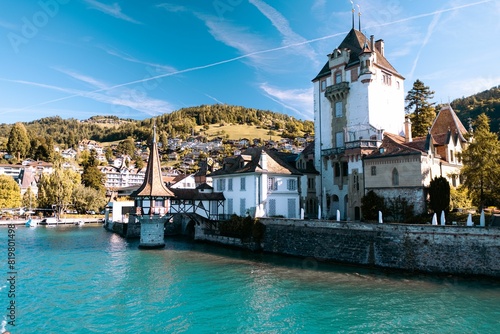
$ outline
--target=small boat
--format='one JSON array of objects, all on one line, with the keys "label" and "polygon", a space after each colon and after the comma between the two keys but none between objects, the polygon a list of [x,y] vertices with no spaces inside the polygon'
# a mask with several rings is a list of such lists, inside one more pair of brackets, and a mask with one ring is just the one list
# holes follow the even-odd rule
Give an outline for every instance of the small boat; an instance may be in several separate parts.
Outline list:
[{"label": "small boat", "polygon": [[81,220],[77,221],[74,223],[74,224],[78,226],[81,226],[85,224],[85,222]]},{"label": "small boat", "polygon": [[39,225],[48,226],[56,226],[58,224],[58,220],[56,218],[50,217],[51,218],[46,218],[42,220],[39,224]]},{"label": "small boat", "polygon": [[36,227],[38,225],[36,221],[31,219],[30,217],[27,222],[25,224],[26,227]]}]

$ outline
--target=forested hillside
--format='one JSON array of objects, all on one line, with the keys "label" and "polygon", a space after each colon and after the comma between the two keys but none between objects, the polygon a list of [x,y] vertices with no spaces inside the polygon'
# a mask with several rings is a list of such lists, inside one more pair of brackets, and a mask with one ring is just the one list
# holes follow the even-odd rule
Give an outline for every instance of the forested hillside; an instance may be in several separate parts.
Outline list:
[{"label": "forested hillside", "polygon": [[468,118],[475,120],[480,113],[485,113],[490,118],[491,122],[490,124],[492,132],[499,133],[500,127],[500,86],[497,86],[490,89],[468,97],[459,98],[452,101],[451,105],[464,125],[468,128]]},{"label": "forested hillside", "polygon": [[[245,124],[271,130],[276,130],[283,136],[305,133],[312,134],[314,130],[314,125],[312,121],[302,121],[284,114],[238,106],[224,105],[205,105],[180,109],[171,113],[155,117],[159,133],[163,132],[170,137],[185,137],[191,135],[198,126],[217,124]],[[68,147],[72,147],[85,138],[103,142],[117,141],[131,137],[140,141],[146,140],[151,134],[153,118],[142,120],[120,119],[115,116],[96,116],[84,121],[73,119],[63,119],[58,116],[41,119],[24,124],[31,138],[41,137],[50,138],[56,143]],[[9,135],[12,124],[0,124],[0,147],[4,146]]]}]

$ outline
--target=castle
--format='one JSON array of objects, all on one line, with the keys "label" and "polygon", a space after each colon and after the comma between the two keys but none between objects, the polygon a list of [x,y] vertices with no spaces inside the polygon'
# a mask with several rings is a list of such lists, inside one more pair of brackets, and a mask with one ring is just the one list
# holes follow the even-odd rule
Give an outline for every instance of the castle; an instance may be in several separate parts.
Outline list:
[{"label": "castle", "polygon": [[416,213],[424,213],[427,195],[426,188],[435,176],[445,176],[453,187],[460,185],[459,172],[462,165],[459,156],[467,144],[464,135],[467,131],[450,106],[444,107],[438,114],[427,136],[420,138],[411,138],[411,123],[405,119],[405,102],[404,77],[386,60],[384,40],[366,36],[353,27],[338,47],[333,50],[324,66],[312,81],[314,88],[315,154],[315,167],[320,173],[317,189],[318,199],[322,208],[322,218],[334,218],[339,211],[342,220],[361,220],[363,216],[361,209],[361,199],[369,189],[386,198],[404,197],[414,204]]}]

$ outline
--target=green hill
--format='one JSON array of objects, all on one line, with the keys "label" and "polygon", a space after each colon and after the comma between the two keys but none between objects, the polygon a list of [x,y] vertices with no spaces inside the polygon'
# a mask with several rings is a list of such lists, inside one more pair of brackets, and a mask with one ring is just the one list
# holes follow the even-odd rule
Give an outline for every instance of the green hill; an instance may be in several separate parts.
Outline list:
[{"label": "green hill", "polygon": [[492,132],[499,133],[500,127],[500,86],[496,86],[488,90],[466,97],[459,98],[452,101],[451,105],[464,125],[468,128],[469,118],[473,120],[477,118],[481,113],[485,113],[491,120],[490,126]]},{"label": "green hill", "polygon": [[[314,126],[313,121],[303,121],[284,114],[269,111],[237,106],[216,104],[185,108],[166,114],[154,117],[159,135],[164,134],[168,137],[187,137],[194,134],[200,134],[210,136],[216,136],[215,132],[220,131],[223,137],[234,139],[240,138],[230,127],[236,125],[249,127],[249,131],[245,132],[241,131],[241,138],[250,136],[255,132],[258,138],[271,135],[278,136],[297,136],[305,133],[313,134]],[[104,142],[119,141],[131,137],[138,141],[146,141],[151,135],[153,118],[143,120],[121,119],[115,116],[94,116],[87,120],[66,119],[56,116],[44,118],[30,122],[24,124],[31,138],[48,137],[58,144],[67,147],[75,146],[80,140],[89,139]],[[13,124],[0,124],[0,148],[5,146]],[[218,126],[225,129],[210,131]]]}]

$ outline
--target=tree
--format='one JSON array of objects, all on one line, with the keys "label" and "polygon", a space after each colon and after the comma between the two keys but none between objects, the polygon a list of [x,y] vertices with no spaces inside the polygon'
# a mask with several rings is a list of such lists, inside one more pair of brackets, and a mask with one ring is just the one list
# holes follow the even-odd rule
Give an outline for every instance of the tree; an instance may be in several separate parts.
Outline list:
[{"label": "tree", "polygon": [[117,152],[122,154],[123,155],[133,156],[133,155],[135,151],[135,143],[133,138],[130,137],[120,142],[117,146],[116,150]]},{"label": "tree", "polygon": [[462,154],[463,166],[461,173],[465,180],[464,184],[468,189],[474,204],[482,209],[484,205],[491,204],[498,204],[500,200],[500,143],[498,137],[495,133],[490,132],[489,118],[483,112],[474,122],[475,129],[473,134],[472,141]]},{"label": "tree", "polygon": [[21,199],[20,188],[16,181],[11,177],[7,175],[2,174],[0,177],[0,208],[13,208],[21,206]]},{"label": "tree", "polygon": [[7,144],[7,151],[12,155],[18,155],[21,157],[25,157],[29,151],[30,147],[30,141],[25,127],[22,123],[18,122],[19,123],[15,123],[10,132]]},{"label": "tree", "polygon": [[36,208],[38,205],[37,199],[35,194],[34,193],[31,189],[31,187],[29,187],[22,197],[22,206],[28,208]]},{"label": "tree", "polygon": [[58,217],[69,207],[72,201],[72,194],[74,189],[80,182],[80,175],[77,173],[69,169],[63,169],[60,163],[57,162],[52,173],[43,174],[40,180],[38,197],[39,205],[46,208],[54,207],[55,210]]},{"label": "tree", "polygon": [[424,136],[428,133],[428,129],[431,127],[436,115],[433,105],[435,104],[428,101],[433,98],[434,91],[431,91],[428,86],[425,86],[424,83],[417,79],[414,83],[412,88],[408,93],[405,99],[406,104],[405,111],[409,116],[412,123],[412,137],[419,137]]},{"label": "tree", "polygon": [[450,205],[450,187],[449,183],[445,177],[439,176],[441,177],[436,177],[430,182],[429,191],[429,195],[430,199],[429,204],[430,209],[435,213],[439,213],[442,211],[448,212]]},{"label": "tree", "polygon": [[75,210],[79,213],[84,213],[87,211],[93,211],[98,212],[107,204],[107,199],[104,192],[88,187],[82,185],[78,185],[73,191],[72,196],[72,203]]},{"label": "tree", "polygon": [[363,218],[367,220],[378,220],[378,211],[382,211],[385,216],[386,208],[384,202],[384,198],[379,196],[371,189],[362,199],[362,204],[361,209],[363,214]]},{"label": "tree", "polygon": [[83,166],[83,172],[81,177],[83,186],[92,188],[101,192],[105,192],[104,182],[105,184],[105,176],[98,168],[99,162],[96,150],[92,149],[89,153],[81,156],[81,163]]}]

